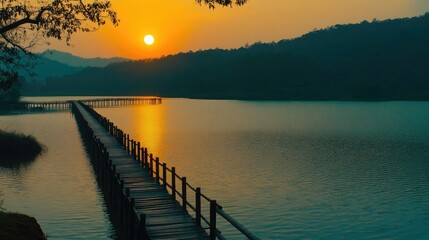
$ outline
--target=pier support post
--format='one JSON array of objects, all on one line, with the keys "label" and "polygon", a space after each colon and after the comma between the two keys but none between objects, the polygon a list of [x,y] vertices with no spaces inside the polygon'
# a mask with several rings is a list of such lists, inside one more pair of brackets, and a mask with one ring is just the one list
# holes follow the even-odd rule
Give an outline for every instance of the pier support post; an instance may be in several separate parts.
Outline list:
[{"label": "pier support post", "polygon": [[210,203],[210,238],[211,240],[215,240],[216,238],[216,233],[217,229],[216,224],[216,217],[217,211],[216,213],[217,204],[216,200],[211,200]]}]

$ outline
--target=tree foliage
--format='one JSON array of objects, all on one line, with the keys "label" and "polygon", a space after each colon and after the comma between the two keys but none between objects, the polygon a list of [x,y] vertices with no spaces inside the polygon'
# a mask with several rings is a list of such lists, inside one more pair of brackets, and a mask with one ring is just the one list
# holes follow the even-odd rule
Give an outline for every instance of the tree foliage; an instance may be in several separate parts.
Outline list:
[{"label": "tree foliage", "polygon": [[21,62],[23,54],[32,56],[30,50],[34,45],[46,42],[49,38],[63,40],[69,43],[71,36],[75,33],[80,31],[85,32],[93,31],[105,24],[109,19],[115,26],[119,23],[116,14],[111,8],[111,3],[108,1],[100,1],[86,2],[83,0],[30,0],[2,0],[0,14],[0,90],[8,90],[18,79],[18,69],[28,67],[28,62]]},{"label": "tree foliage", "polygon": [[209,6],[209,8],[210,8],[214,9],[216,5],[227,6],[231,6],[234,4],[240,6],[246,3],[248,1],[246,0],[195,0],[200,4],[202,4],[203,3]]},{"label": "tree foliage", "polygon": [[[28,60],[34,58],[29,49],[36,44],[51,38],[65,41],[69,43],[71,35],[79,31],[87,32],[95,30],[106,23],[107,18],[115,25],[119,23],[115,12],[110,9],[111,5],[109,1],[103,2],[96,2],[86,3],[81,0],[65,0],[43,1],[3,0],[1,4],[0,15],[0,91],[8,91],[18,80],[18,70],[23,68],[28,69],[32,66]],[[26,61],[22,61],[22,55],[27,55]]]}]

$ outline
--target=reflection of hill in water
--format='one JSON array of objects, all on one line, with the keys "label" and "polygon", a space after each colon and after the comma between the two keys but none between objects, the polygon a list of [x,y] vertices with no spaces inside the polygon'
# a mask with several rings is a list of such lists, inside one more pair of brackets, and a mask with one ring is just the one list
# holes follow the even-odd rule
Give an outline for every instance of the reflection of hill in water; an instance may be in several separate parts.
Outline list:
[{"label": "reflection of hill in water", "polygon": [[32,158],[28,157],[6,157],[1,159],[0,162],[0,167],[18,169],[26,168],[29,166],[37,159],[37,156],[36,156]]},{"label": "reflection of hill in water", "polygon": [[46,147],[40,143],[32,136],[19,133],[11,132],[7,132],[3,130],[0,130],[0,167],[13,168],[19,168],[27,166],[33,162],[45,149]]}]

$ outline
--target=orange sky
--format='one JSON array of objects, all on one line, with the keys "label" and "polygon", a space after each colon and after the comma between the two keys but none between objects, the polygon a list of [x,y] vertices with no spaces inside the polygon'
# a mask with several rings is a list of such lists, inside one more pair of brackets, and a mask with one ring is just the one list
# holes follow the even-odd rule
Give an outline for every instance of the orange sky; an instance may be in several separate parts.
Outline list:
[{"label": "orange sky", "polygon": [[[364,20],[395,18],[420,15],[429,10],[429,0],[249,0],[247,4],[241,7],[222,7],[212,10],[205,6],[200,6],[192,0],[111,0],[113,7],[117,12],[121,21],[119,27],[105,26],[97,32],[78,34],[72,39],[72,47],[65,46],[65,44],[54,41],[47,48],[70,52],[75,55],[86,57],[111,57],[116,56],[134,59],[150,58],[182,52],[195,51],[200,49],[219,48],[237,48],[247,43],[251,44],[258,41],[267,42],[278,41],[282,39],[297,37],[316,28],[321,28],[340,23],[355,23]],[[143,41],[144,34],[152,34],[155,38],[155,44],[151,46],[146,46]]]}]

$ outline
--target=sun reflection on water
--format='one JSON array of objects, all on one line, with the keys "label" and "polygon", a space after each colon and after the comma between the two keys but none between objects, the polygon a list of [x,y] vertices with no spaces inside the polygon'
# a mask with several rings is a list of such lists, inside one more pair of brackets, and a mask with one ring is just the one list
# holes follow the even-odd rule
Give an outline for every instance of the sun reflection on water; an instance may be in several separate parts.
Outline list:
[{"label": "sun reflection on water", "polygon": [[137,127],[133,129],[136,130],[133,134],[136,140],[140,142],[142,147],[148,148],[149,152],[154,153],[155,156],[162,158],[163,134],[165,126],[165,107],[161,104],[159,105],[144,105],[146,106],[132,108],[133,114],[132,125]]}]

